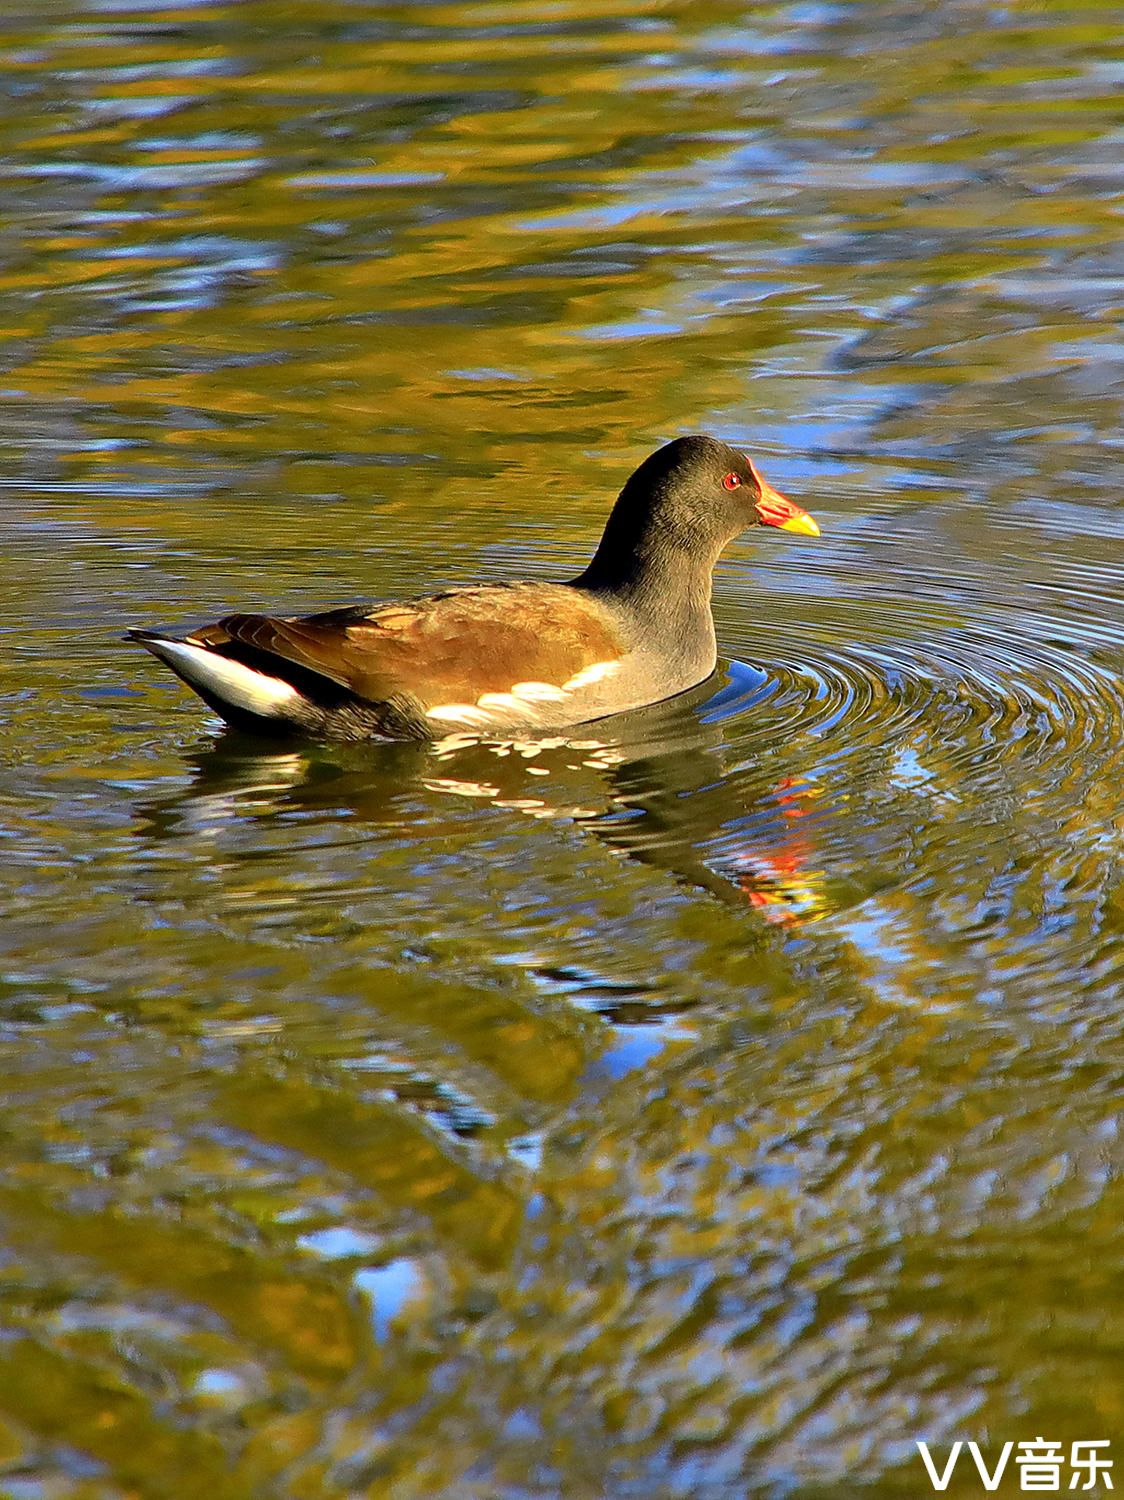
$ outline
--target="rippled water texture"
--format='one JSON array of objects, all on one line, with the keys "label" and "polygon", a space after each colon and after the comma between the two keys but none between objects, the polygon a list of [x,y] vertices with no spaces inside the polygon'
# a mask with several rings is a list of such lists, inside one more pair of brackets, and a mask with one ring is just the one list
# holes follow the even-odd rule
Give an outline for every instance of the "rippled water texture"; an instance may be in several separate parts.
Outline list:
[{"label": "rippled water texture", "polygon": [[[1044,3],[839,4],[632,0],[381,5],[314,0],[148,6],[135,0],[15,0],[0,16],[0,245],[2,561],[0,1317],[0,1493],[20,1499],[719,1500],[932,1494],[913,1445],[1111,1439],[1124,1485],[1122,1085],[1124,740],[1119,13]],[[822,540],[758,535],[733,546],[715,581],[722,671],[689,699],[545,744],[266,750],[231,736],[120,630],[203,620],[237,606],[297,611],[483,577],[564,577],[586,559],[619,482],[657,442],[701,428],[740,442],[823,526]],[[968,1466],[947,1493],[984,1493]]]}]

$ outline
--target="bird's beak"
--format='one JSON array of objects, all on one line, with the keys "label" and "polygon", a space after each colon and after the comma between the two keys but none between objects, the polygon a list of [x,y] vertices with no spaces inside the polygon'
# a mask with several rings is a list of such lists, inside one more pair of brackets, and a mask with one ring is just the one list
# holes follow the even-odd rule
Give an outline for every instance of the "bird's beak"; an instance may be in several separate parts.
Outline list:
[{"label": "bird's beak", "polygon": [[754,505],[760,524],[774,526],[787,531],[813,536],[820,536],[820,528],[811,516],[766,482],[754,466],[750,464],[761,491]]},{"label": "bird's beak", "polygon": [[812,516],[798,507],[792,506],[793,514],[783,521],[779,523],[780,529],[816,537],[820,536],[820,527]]}]

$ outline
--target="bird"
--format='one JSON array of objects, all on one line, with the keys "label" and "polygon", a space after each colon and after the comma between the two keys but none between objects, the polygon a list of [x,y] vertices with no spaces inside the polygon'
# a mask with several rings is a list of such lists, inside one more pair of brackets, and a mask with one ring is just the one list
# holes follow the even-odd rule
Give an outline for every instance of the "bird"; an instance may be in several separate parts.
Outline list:
[{"label": "bird", "polygon": [[386,740],[440,741],[453,734],[500,738],[569,728],[670,699],[708,679],[717,664],[717,645],[711,602],[713,568],[726,545],[749,527],[764,526],[818,537],[813,517],[770,485],[748,454],[711,436],[693,435],[673,439],[646,458],[628,479],[613,506],[596,552],[584,571],[570,581],[492,583],[460,587],[400,602],[359,604],[298,617],[236,612],[181,637],[138,627],[126,634],[170,668],[231,727],[259,733],[337,741]]}]

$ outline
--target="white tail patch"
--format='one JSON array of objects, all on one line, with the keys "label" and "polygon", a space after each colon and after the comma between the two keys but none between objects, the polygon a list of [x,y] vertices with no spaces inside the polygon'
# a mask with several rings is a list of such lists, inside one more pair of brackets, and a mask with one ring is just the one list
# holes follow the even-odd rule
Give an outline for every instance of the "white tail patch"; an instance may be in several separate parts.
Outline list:
[{"label": "white tail patch", "polygon": [[169,666],[191,686],[204,690],[236,709],[266,717],[287,717],[287,709],[301,700],[301,695],[288,683],[218,655],[204,647],[164,638],[147,638],[139,642]]}]

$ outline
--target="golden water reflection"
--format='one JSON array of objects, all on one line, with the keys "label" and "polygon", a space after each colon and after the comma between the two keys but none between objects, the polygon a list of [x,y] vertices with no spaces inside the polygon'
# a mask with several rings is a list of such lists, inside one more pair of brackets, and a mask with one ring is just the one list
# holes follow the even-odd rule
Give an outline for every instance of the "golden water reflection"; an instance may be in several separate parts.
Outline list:
[{"label": "golden water reflection", "polygon": [[[557,4],[191,3],[174,8],[51,0],[0,22],[2,457],[0,1048],[5,1142],[0,1179],[0,1491],[22,1497],[667,1496],[918,1494],[917,1441],[1119,1438],[1120,1001],[1124,986],[1124,705],[1119,443],[1118,27],[1095,7],[566,0]],[[716,577],[721,673],[687,700],[538,746],[265,747],[227,735],[118,634],[258,605],[291,612],[484,577],[566,577],[586,560],[622,477],[658,441],[712,429],[746,446],[824,525],[814,549],[760,537],[733,546]]]}]

